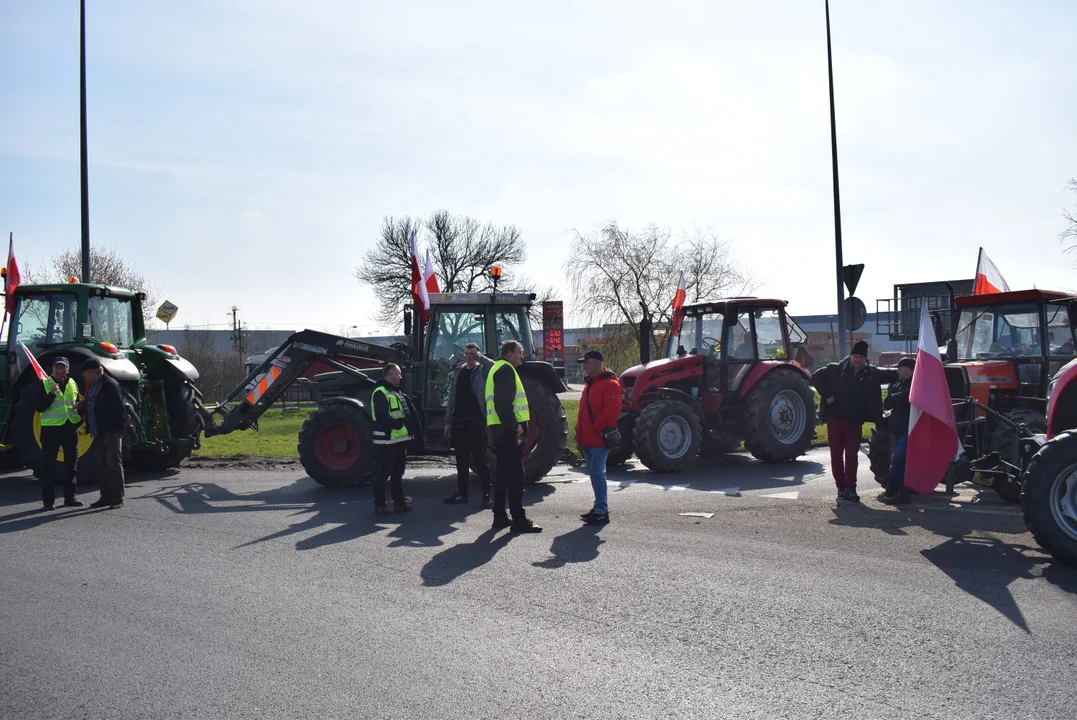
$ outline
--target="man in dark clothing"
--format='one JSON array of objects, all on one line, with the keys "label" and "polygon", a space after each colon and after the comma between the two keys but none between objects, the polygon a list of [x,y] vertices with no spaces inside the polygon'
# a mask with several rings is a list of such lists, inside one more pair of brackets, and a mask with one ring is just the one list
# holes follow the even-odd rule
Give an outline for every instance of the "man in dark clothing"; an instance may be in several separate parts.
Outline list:
[{"label": "man in dark clothing", "polygon": [[125,493],[125,481],[122,460],[122,439],[126,424],[126,412],[121,389],[115,380],[104,373],[101,362],[95,358],[84,361],[81,368],[86,388],[86,420],[89,433],[92,437],[101,494],[99,499],[90,505],[95,508],[108,507],[113,509],[123,507]]},{"label": "man in dark clothing", "polygon": [[864,423],[880,421],[882,414],[881,382],[875,368],[868,363],[868,344],[862,340],[854,344],[850,356],[838,363],[831,363],[814,374],[813,383],[821,395],[821,415],[825,418],[831,455],[832,471],[837,487],[837,499],[860,502],[856,490],[859,451]]},{"label": "man in dark clothing", "polygon": [[888,504],[905,504],[909,502],[909,494],[904,482],[909,423],[911,406],[910,401],[911,384],[915,363],[914,358],[904,358],[898,362],[898,380],[889,385],[887,395],[884,401],[884,407],[890,410],[889,426],[894,438],[894,448],[886,485],[886,492],[879,500]]},{"label": "man in dark clothing", "polygon": [[408,405],[406,399],[398,392],[402,374],[399,365],[391,363],[385,366],[383,377],[372,393],[373,442],[376,447],[375,469],[373,487],[376,514],[389,515],[390,511],[386,502],[385,484],[390,483],[395,513],[404,513],[413,509],[403,494],[402,480],[406,465],[406,450],[408,442],[412,439],[408,423]]},{"label": "man in dark clothing", "polygon": [[79,411],[81,405],[77,384],[69,376],[70,364],[66,357],[58,357],[53,360],[51,375],[43,380],[41,384],[34,383],[31,388],[35,398],[35,410],[40,413],[42,461],[40,470],[43,486],[42,492],[43,510],[53,510],[55,505],[55,472],[59,450],[64,451],[63,463],[65,472],[64,507],[78,507],[83,505],[76,497],[76,464],[78,456],[78,429],[81,423]]},{"label": "man in dark clothing", "polygon": [[479,476],[482,493],[482,508],[491,508],[489,470],[486,456],[484,395],[485,373],[494,363],[482,355],[477,343],[466,343],[465,348],[465,363],[456,369],[451,382],[449,400],[445,414],[444,436],[455,450],[458,490],[444,502],[451,504],[468,502],[468,483],[472,464]]},{"label": "man in dark clothing", "polygon": [[[525,391],[516,369],[523,363],[523,349],[521,344],[513,339],[502,343],[501,358],[488,373],[485,388],[488,438],[495,451],[496,463],[494,482],[493,529],[509,527],[512,532],[537,533],[543,529],[527,518],[522,503],[524,474],[523,457],[523,445],[526,439],[526,428],[530,415]],[[506,497],[511,517],[506,513]]]}]

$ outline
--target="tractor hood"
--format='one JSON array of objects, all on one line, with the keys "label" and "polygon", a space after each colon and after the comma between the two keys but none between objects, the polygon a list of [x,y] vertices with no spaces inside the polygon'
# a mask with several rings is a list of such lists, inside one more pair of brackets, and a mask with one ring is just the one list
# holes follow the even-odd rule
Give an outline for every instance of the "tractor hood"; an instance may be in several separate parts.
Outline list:
[{"label": "tractor hood", "polygon": [[680,357],[659,359],[646,364],[632,367],[622,373],[620,377],[623,395],[623,405],[628,406],[638,403],[641,392],[656,391],[672,376],[681,377],[698,375],[702,373],[703,358],[698,355],[686,355]]}]

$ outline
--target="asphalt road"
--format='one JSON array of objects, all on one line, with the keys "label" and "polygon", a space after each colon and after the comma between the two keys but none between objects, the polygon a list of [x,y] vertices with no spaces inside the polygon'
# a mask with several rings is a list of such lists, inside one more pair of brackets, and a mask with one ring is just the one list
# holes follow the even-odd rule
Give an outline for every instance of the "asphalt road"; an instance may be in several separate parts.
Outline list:
[{"label": "asphalt road", "polygon": [[1014,507],[970,489],[954,500],[934,496],[900,511],[877,504],[872,481],[862,478],[863,506],[836,506],[823,452],[815,451],[802,463],[766,467],[741,456],[707,463],[690,476],[656,476],[638,468],[610,474],[613,523],[601,529],[582,526],[576,516],[589,508],[592,489],[582,474],[566,467],[525,493],[532,514],[546,532],[518,537],[489,530],[490,513],[440,502],[454,487],[447,467],[428,464],[410,470],[407,486],[417,509],[407,517],[374,518],[368,488],[329,491],[306,478],[301,470],[183,470],[173,475],[134,479],[122,510],[37,512],[37,484],[24,472],[0,477],[0,718],[803,718],[1074,719],[1077,710],[1077,571],[1052,564],[1035,547]]}]

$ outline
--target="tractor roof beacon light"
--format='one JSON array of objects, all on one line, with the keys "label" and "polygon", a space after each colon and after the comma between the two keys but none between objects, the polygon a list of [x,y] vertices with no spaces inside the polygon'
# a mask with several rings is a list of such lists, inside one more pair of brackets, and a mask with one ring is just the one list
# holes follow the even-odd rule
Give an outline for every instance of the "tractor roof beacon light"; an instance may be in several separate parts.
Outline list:
[{"label": "tractor roof beacon light", "polygon": [[493,265],[491,269],[491,275],[493,279],[494,286],[493,291],[494,300],[496,301],[497,286],[502,276],[502,269],[500,265]]}]

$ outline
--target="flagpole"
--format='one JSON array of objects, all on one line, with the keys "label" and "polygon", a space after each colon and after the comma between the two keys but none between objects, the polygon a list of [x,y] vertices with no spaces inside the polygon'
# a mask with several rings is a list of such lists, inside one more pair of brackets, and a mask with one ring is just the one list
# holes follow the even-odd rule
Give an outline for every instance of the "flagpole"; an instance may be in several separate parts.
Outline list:
[{"label": "flagpole", "polygon": [[81,0],[80,25],[80,154],[81,176],[81,241],[82,283],[91,283],[90,268],[89,212],[88,197],[88,167],[87,134],[86,85],[85,14],[85,0]]},{"label": "flagpole", "polygon": [[832,157],[833,192],[835,225],[835,245],[838,333],[840,357],[844,358],[846,354],[846,344],[843,275],[843,260],[840,207],[838,164],[834,93],[829,6],[829,0],[825,0],[828,69]]}]

